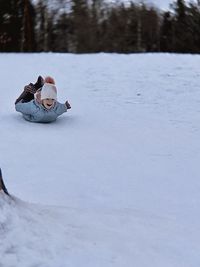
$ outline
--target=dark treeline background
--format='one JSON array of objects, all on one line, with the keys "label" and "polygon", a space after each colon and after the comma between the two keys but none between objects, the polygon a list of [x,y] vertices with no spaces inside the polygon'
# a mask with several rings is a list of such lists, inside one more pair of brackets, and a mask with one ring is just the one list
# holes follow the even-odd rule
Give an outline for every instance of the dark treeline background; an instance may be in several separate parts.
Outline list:
[{"label": "dark treeline background", "polygon": [[134,52],[167,52],[190,53],[200,53],[200,0],[194,1],[187,3],[183,0],[177,0],[172,3],[168,11],[162,11],[155,7],[139,3],[130,2],[126,5],[121,2],[110,2],[102,0],[57,0],[55,4],[49,6],[48,1],[41,1],[33,2],[29,0],[0,0],[0,52],[43,52],[41,51],[84,53],[105,52],[131,53]]}]

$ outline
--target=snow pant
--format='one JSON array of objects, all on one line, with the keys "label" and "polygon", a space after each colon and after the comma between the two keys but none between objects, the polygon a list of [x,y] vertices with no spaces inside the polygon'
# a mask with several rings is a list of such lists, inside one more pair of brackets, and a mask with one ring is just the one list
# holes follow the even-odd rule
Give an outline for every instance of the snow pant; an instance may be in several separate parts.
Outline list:
[{"label": "snow pant", "polygon": [[16,105],[19,101],[25,102],[23,103],[28,102],[29,102],[34,99],[34,94],[30,92],[27,92],[25,89],[17,99],[15,102]]},{"label": "snow pant", "polygon": [[34,95],[38,89],[42,87],[44,83],[44,81],[42,77],[40,76],[38,76],[37,82],[35,84],[31,83],[30,84],[25,86],[24,89],[24,90],[21,94],[17,99],[15,102],[16,105],[19,101],[25,102],[29,102],[34,99]]}]

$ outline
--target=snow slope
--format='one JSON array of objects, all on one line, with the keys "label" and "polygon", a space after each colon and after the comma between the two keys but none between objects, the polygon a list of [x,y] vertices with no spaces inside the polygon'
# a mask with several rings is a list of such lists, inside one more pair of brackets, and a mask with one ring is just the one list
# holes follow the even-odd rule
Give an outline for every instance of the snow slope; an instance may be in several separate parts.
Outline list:
[{"label": "snow slope", "polygon": [[[0,193],[0,267],[62,267],[67,266],[108,267],[112,266],[117,267],[156,267],[198,267],[200,263],[199,246],[200,235],[199,214],[200,196],[199,164],[200,158],[199,126],[200,108],[200,76],[199,72],[200,56],[194,55],[144,54],[126,55],[108,54],[80,55],[47,53],[49,54],[0,54],[1,84],[0,113],[0,163],[8,190],[14,195],[12,200]],[[73,108],[54,123],[48,124],[37,124],[24,121],[20,114],[16,112],[13,104],[25,84],[35,81],[39,74],[55,76],[59,93],[58,97],[61,102],[70,101]]]}]

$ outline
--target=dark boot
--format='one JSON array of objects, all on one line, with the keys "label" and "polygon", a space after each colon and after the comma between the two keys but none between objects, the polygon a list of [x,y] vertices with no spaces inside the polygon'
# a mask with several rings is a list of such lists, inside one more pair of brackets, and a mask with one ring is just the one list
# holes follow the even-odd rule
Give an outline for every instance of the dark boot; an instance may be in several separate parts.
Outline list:
[{"label": "dark boot", "polygon": [[43,80],[42,76],[38,76],[37,82],[34,84],[34,86],[36,89],[37,90],[42,87],[44,83],[44,78]]}]

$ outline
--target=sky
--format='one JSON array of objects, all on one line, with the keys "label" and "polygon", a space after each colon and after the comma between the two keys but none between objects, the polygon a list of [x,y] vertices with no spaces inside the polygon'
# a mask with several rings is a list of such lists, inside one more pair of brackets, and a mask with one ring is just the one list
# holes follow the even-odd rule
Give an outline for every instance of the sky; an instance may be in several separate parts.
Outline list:
[{"label": "sky", "polygon": [[169,5],[173,3],[174,2],[176,1],[174,0],[146,0],[142,1],[138,0],[136,1],[141,2],[151,3],[158,7],[158,8],[162,9],[166,10],[164,9],[169,9]]},{"label": "sky", "polygon": [[[166,9],[168,10],[169,9],[169,5],[174,2],[176,1],[174,0],[134,0],[134,2],[143,2],[152,4],[156,6],[161,9],[166,10]],[[50,3],[52,4],[54,0],[49,0],[49,4]],[[37,2],[37,0],[33,0],[33,2]],[[129,0],[125,0],[123,1],[128,1],[129,3]],[[187,3],[190,0],[186,0]]]},{"label": "sky", "polygon": [[163,9],[168,9],[169,8],[169,4],[173,3],[172,2],[172,0],[149,0],[149,2],[151,2],[157,6]]}]

